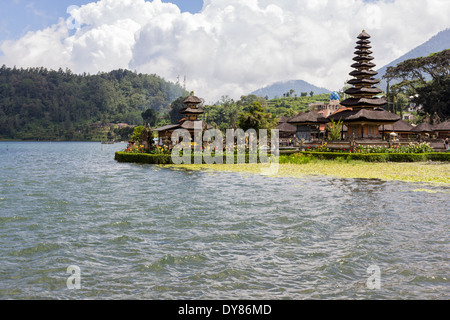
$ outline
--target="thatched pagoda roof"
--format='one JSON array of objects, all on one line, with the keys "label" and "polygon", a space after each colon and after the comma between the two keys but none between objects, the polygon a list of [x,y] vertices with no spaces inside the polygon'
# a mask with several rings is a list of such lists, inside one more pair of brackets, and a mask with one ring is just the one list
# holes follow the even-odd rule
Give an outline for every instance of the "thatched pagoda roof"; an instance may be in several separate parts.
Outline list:
[{"label": "thatched pagoda roof", "polygon": [[372,49],[372,46],[368,44],[361,44],[357,46],[354,48],[357,50],[367,50]]},{"label": "thatched pagoda roof", "polygon": [[352,79],[347,82],[348,84],[357,85],[361,84],[372,85],[378,84],[380,81],[381,80],[371,78],[373,79]]},{"label": "thatched pagoda roof", "polygon": [[392,124],[381,126],[379,127],[379,131],[399,132],[411,132],[414,127],[410,124],[407,122],[403,120],[400,120]]},{"label": "thatched pagoda roof", "polygon": [[363,30],[361,33],[362,34],[359,34],[357,38],[362,40],[366,40],[370,38],[371,38],[371,36]]},{"label": "thatched pagoda roof", "polygon": [[364,98],[350,98],[341,102],[341,106],[342,105],[346,107],[362,107],[366,106],[369,107],[376,106],[374,107],[379,107],[383,106],[387,104],[387,102],[386,98],[370,98],[372,99]]},{"label": "thatched pagoda roof", "polygon": [[361,49],[365,49],[363,50],[358,50],[354,52],[354,54],[359,55],[370,54],[374,53],[372,51],[368,50],[370,48],[365,47]]},{"label": "thatched pagoda roof", "polygon": [[301,125],[302,124],[306,124],[304,125],[311,124],[322,124],[330,122],[323,115],[313,111],[308,111],[310,112],[300,113],[296,116],[287,121],[289,122],[288,123]]},{"label": "thatched pagoda roof", "polygon": [[368,62],[357,62],[359,63],[355,63],[350,66],[353,68],[372,68],[376,66],[374,63]]},{"label": "thatched pagoda roof", "polygon": [[421,133],[433,132],[434,130],[432,125],[428,123],[424,122],[420,124],[412,129],[411,131]]},{"label": "thatched pagoda roof", "polygon": [[353,60],[358,62],[359,61],[370,61],[375,59],[374,57],[370,56],[357,56],[353,58]]},{"label": "thatched pagoda roof", "polygon": [[446,121],[441,123],[437,125],[433,126],[434,131],[450,131],[450,120],[448,120]]},{"label": "thatched pagoda roof", "polygon": [[367,109],[355,110],[346,110],[333,114],[328,117],[329,120],[339,121],[343,121],[345,123],[370,122],[379,123],[388,123],[386,124],[397,122],[401,118],[397,115],[380,108],[376,108],[372,110]]},{"label": "thatched pagoda roof", "polygon": [[190,96],[186,98],[183,102],[185,104],[189,103],[198,104],[202,103],[203,101],[199,98],[195,96]]},{"label": "thatched pagoda roof", "polygon": [[378,72],[371,70],[355,70],[351,72],[348,74],[355,77],[362,76],[374,76],[378,74]]},{"label": "thatched pagoda roof", "polygon": [[371,44],[370,40],[360,40],[356,42],[358,45],[369,45]]},{"label": "thatched pagoda roof", "polygon": [[364,88],[351,88],[345,91],[346,94],[352,95],[360,93],[366,93],[374,95],[376,95],[383,92],[382,90],[376,87],[368,87]]},{"label": "thatched pagoda roof", "polygon": [[277,129],[281,132],[295,133],[297,131],[297,127],[293,125],[286,122],[283,122],[278,125]]},{"label": "thatched pagoda roof", "polygon": [[203,129],[207,129],[208,130],[213,128],[212,126],[205,123],[206,122],[199,121],[195,121],[183,120],[179,122],[181,123],[176,124],[168,125],[158,128],[151,130],[157,132],[170,131],[178,129],[194,130],[195,123],[201,123]]},{"label": "thatched pagoda roof", "polygon": [[210,125],[209,125],[202,121],[191,121],[187,120],[183,122],[179,125],[179,127],[180,129],[193,130],[195,129],[195,125],[196,123],[200,123],[203,129],[204,130],[208,130],[214,128]]},{"label": "thatched pagoda roof", "polygon": [[288,122],[289,118],[283,115],[282,114],[279,118],[278,124],[279,123],[284,123]]},{"label": "thatched pagoda roof", "polygon": [[185,114],[192,114],[197,115],[205,113],[203,112],[205,111],[201,108],[191,108],[187,107],[189,108],[185,108],[181,110],[180,109],[180,113]]},{"label": "thatched pagoda roof", "polygon": [[278,122],[279,124],[284,123],[286,123],[289,119],[289,118],[283,115],[282,114],[279,118]]}]

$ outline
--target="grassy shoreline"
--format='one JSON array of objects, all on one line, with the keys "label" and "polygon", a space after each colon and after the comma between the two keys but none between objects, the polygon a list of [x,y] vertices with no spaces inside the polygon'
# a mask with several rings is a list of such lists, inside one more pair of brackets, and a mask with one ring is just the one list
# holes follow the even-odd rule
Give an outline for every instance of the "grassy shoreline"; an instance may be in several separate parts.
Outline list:
[{"label": "grassy shoreline", "polygon": [[[420,182],[435,185],[450,186],[450,163],[438,162],[421,162],[405,163],[393,162],[377,163],[358,161],[343,162],[328,160],[315,160],[304,164],[279,164],[279,170],[267,176],[280,177],[290,177],[305,178],[313,176],[325,176],[338,178],[359,179],[375,179],[387,181]],[[270,168],[267,164],[217,165],[161,165],[162,168],[168,168],[178,170],[220,172],[236,172],[252,174],[264,174],[263,170]]]}]

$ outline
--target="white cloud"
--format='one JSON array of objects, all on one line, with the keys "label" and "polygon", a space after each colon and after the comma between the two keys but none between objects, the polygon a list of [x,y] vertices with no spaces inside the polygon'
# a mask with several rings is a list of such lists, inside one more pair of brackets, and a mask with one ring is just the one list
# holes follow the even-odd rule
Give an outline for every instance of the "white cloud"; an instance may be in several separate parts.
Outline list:
[{"label": "white cloud", "polygon": [[62,43],[69,35],[65,22],[61,19],[59,23],[40,31],[33,32],[29,32],[20,39],[16,41],[10,40],[5,41],[1,44],[0,49],[4,54],[0,59],[0,65],[5,64],[9,66],[25,67],[34,66],[45,66],[49,68],[57,69],[60,67],[74,67],[70,61],[71,57],[69,49]]},{"label": "white cloud", "polygon": [[69,67],[75,72],[89,72],[108,71],[118,68],[129,68],[140,72],[155,73],[173,82],[179,76],[187,76],[187,88],[208,101],[214,101],[224,94],[235,98],[276,81],[300,79],[334,90],[341,88],[351,69],[356,36],[365,28],[371,34],[376,65],[381,67],[425,41],[438,32],[450,26],[447,14],[450,10],[450,2],[446,0],[383,0],[368,2],[357,0],[205,0],[203,9],[199,14],[181,13],[176,5],[163,3],[159,0],[148,2],[141,0],[99,0],[71,12],[81,27],[72,33],[62,19],[58,24],[40,31],[27,33],[24,37],[16,41],[6,41],[0,45],[0,49],[4,54],[0,59],[0,64],[23,66]]}]

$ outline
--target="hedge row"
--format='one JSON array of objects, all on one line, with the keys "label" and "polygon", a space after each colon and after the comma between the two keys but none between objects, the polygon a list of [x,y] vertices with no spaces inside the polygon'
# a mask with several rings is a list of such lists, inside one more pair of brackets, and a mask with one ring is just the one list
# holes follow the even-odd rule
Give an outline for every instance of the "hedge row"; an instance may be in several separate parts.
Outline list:
[{"label": "hedge row", "polygon": [[289,156],[285,155],[280,157],[280,163],[296,162],[295,160],[300,156],[307,156],[323,160],[333,160],[338,159],[353,160],[357,160],[369,162],[419,162],[430,161],[450,162],[450,153],[425,153],[421,154],[411,153],[371,153],[367,154],[357,153],[347,153],[325,152],[300,152]]},{"label": "hedge row", "polygon": [[[369,162],[418,162],[431,161],[450,162],[450,152],[446,153],[428,153],[424,154],[406,153],[375,153],[371,154],[349,153],[323,152],[299,152],[299,153],[288,155],[280,155],[280,163],[302,163],[298,158],[307,157],[323,160],[357,160]],[[160,155],[148,154],[143,154],[120,152],[115,153],[115,160],[122,163],[162,164],[172,164],[171,155],[164,154]],[[249,163],[249,156],[247,153],[246,156],[245,162]],[[192,155],[192,163],[194,163],[194,155]],[[226,163],[226,158],[224,155],[224,163]],[[235,163],[237,163],[237,157],[235,157]]]},{"label": "hedge row", "polygon": [[116,152],[115,156],[115,160],[121,163],[130,163],[153,164],[172,164],[171,155],[162,154],[160,155],[150,154],[138,153]]},{"label": "hedge row", "polygon": [[[131,163],[154,164],[173,164],[172,160],[171,155],[163,154],[158,155],[154,154],[132,153],[122,152],[116,152],[115,156],[115,160],[121,163]],[[249,163],[250,155],[246,153],[245,158],[245,163]],[[195,158],[192,153],[191,159],[191,163],[195,163]],[[227,163],[226,156],[224,155],[223,163]],[[235,163],[237,163],[237,155],[235,155]],[[205,164],[204,158],[203,163]]]}]

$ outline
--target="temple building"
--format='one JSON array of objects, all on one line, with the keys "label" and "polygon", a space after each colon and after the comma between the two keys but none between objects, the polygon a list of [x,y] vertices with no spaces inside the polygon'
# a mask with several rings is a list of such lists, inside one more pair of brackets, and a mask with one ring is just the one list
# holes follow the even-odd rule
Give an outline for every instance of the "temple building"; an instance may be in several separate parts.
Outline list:
[{"label": "temple building", "polygon": [[353,86],[344,92],[352,97],[339,103],[349,109],[329,115],[328,120],[341,121],[348,129],[347,136],[357,139],[363,139],[367,138],[380,139],[381,135],[379,131],[380,126],[392,124],[400,120],[399,116],[381,108],[387,104],[386,98],[375,98],[383,91],[375,86],[381,81],[374,78],[378,73],[372,70],[376,65],[371,61],[373,60],[371,48],[370,35],[364,31],[358,37],[354,60],[355,62],[351,67],[356,69],[349,74],[355,78],[347,82]]},{"label": "temple building", "polygon": [[413,128],[412,129],[411,131],[416,134],[417,134],[419,139],[425,139],[430,137],[435,130],[433,126],[427,122],[425,121]]},{"label": "temple building", "polygon": [[323,139],[325,136],[325,126],[328,122],[327,118],[325,118],[322,114],[315,111],[307,111],[309,112],[299,113],[294,117],[288,120],[288,123],[297,127],[296,135],[298,140],[302,140],[310,142]]},{"label": "temple building", "polygon": [[433,129],[436,134],[438,137],[439,138],[445,139],[446,138],[450,138],[450,120],[448,120],[446,121],[441,123],[434,126]]},{"label": "temple building", "polygon": [[279,130],[279,137],[281,145],[288,145],[292,143],[293,139],[295,139],[297,130],[297,127],[287,122],[290,119],[285,116],[280,116],[279,121],[277,128],[275,128]]},{"label": "temple building", "polygon": [[403,120],[399,120],[393,124],[380,126],[378,129],[380,133],[384,134],[385,136],[389,135],[393,137],[397,137],[401,139],[411,139],[414,132],[411,130],[415,127]]},{"label": "temple building", "polygon": [[198,106],[202,103],[202,99],[192,95],[187,97],[183,102],[186,107],[180,111],[185,117],[177,124],[173,124],[151,130],[158,133],[158,145],[162,145],[171,146],[171,138],[174,131],[179,129],[183,129],[188,130],[191,135],[192,141],[194,141],[194,130],[196,124],[204,130],[212,129],[212,126],[208,125],[198,118],[204,113],[204,110]]}]

